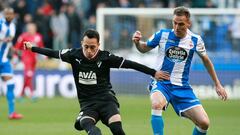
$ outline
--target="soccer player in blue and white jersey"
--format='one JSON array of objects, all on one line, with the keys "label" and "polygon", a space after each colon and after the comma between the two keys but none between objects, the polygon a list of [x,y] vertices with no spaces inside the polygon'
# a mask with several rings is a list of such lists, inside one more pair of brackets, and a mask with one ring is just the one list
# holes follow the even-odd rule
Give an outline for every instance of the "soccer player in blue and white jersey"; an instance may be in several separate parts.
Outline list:
[{"label": "soccer player in blue and white jersey", "polygon": [[14,93],[14,89],[15,85],[12,75],[13,77],[13,70],[10,63],[9,59],[7,57],[8,52],[12,45],[12,40],[15,35],[15,26],[13,22],[12,21],[14,18],[14,10],[11,8],[5,8],[4,10],[4,14],[5,18],[1,19],[0,22],[0,76],[7,86],[6,85],[7,91],[6,96],[7,98],[9,110],[9,116],[8,114],[9,119],[19,119],[23,117],[22,115],[15,112]]},{"label": "soccer player in blue and white jersey", "polygon": [[184,7],[178,7],[174,10],[172,22],[173,24],[173,29],[162,29],[154,34],[147,42],[140,41],[142,36],[140,31],[136,31],[133,35],[132,39],[136,47],[140,52],[145,53],[158,46],[159,48],[159,53],[156,70],[160,70],[168,72],[170,75],[170,80],[155,81],[154,78],[150,84],[150,97],[152,105],[152,115],[151,122],[154,135],[163,135],[164,122],[162,116],[162,110],[166,109],[169,103],[171,104],[178,115],[188,118],[195,124],[195,128],[193,130],[193,135],[203,135],[207,134],[208,127],[210,122],[207,114],[204,109],[199,100],[195,95],[189,83],[189,75],[190,67],[194,52],[195,52],[199,55],[203,62],[216,87],[216,93],[220,96],[222,100],[227,100],[227,94],[225,90],[221,84],[217,76],[213,65],[206,52],[204,43],[202,39],[199,35],[192,33],[189,29],[191,24],[190,17],[190,13],[188,9]]}]

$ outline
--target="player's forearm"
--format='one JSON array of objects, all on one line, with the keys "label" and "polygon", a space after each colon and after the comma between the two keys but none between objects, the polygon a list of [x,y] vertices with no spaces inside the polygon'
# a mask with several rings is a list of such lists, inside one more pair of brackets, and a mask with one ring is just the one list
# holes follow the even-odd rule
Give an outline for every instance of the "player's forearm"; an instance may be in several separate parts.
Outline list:
[{"label": "player's forearm", "polygon": [[220,83],[220,82],[218,78],[213,65],[209,58],[205,58],[207,59],[203,59],[203,62],[208,72],[215,84],[215,85],[219,85]]},{"label": "player's forearm", "polygon": [[32,52],[35,52],[40,54],[45,55],[49,57],[55,58],[59,59],[59,51],[56,51],[51,49],[45,48],[33,47],[31,48]]},{"label": "player's forearm", "polygon": [[146,42],[140,41],[139,42],[135,42],[135,45],[138,51],[140,51],[142,53],[148,52],[150,50],[147,46]]},{"label": "player's forearm", "polygon": [[150,68],[144,65],[140,64],[139,63],[128,60],[125,60],[122,65],[121,68],[128,68],[136,70],[142,72],[146,74],[148,74],[154,77],[156,72],[156,70]]}]

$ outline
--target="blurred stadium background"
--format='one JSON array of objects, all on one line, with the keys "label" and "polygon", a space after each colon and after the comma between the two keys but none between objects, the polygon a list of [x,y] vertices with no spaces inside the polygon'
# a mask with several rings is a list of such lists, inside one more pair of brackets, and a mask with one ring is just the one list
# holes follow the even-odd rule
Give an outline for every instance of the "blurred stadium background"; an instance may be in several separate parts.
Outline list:
[{"label": "blurred stadium background", "polygon": [[[134,60],[151,67],[154,67],[154,60],[157,54],[157,49],[146,55],[140,54],[133,46],[131,42],[131,37],[134,31],[138,30],[142,31],[145,41],[154,32],[162,28],[168,27],[171,28],[171,16],[173,8],[177,6],[183,5],[191,8],[192,13],[192,31],[199,34],[203,37],[209,55],[216,69],[218,75],[227,90],[228,90],[230,101],[226,102],[219,101],[211,81],[198,56],[195,56],[192,65],[190,75],[190,81],[195,90],[196,94],[201,98],[206,109],[209,114],[212,121],[212,126],[209,134],[214,135],[222,135],[226,134],[233,135],[238,135],[239,127],[240,85],[240,0],[0,0],[0,10],[7,6],[13,7],[16,12],[16,17],[15,21],[17,28],[15,43],[18,36],[25,31],[26,24],[30,22],[35,22],[38,27],[38,31],[43,35],[45,46],[49,48],[54,48],[54,46],[60,46],[59,48],[71,47],[75,48],[79,47],[81,36],[84,31],[89,28],[97,29],[101,34],[101,43],[103,48],[128,59]],[[8,121],[4,115],[7,114],[6,102],[3,96],[0,97],[0,134],[4,135],[23,134],[25,135],[34,133],[54,135],[67,134],[80,134],[72,128],[73,121],[79,110],[76,98],[76,92],[69,65],[50,58],[48,59],[39,56],[35,78],[35,95],[40,98],[39,101],[33,104],[27,101],[23,103],[17,103],[17,108],[27,117],[20,121]],[[113,70],[111,76],[113,88],[120,97],[120,100],[124,123],[127,134],[150,135],[151,131],[149,123],[149,105],[147,87],[149,76],[143,74],[132,70]],[[183,124],[178,124],[179,119],[170,108],[169,113],[166,113],[166,134],[173,134],[182,135],[191,133],[192,123],[183,121]],[[18,96],[23,84],[23,66],[20,60],[13,60],[17,85],[15,92],[16,96]],[[66,31],[58,31],[66,37],[62,45],[53,43],[56,37],[52,29],[52,25],[59,25],[59,28],[67,28]],[[5,93],[0,82],[0,95],[5,95]],[[52,19],[59,19],[58,24],[54,24]],[[103,130],[106,135],[110,134],[107,128]]]}]

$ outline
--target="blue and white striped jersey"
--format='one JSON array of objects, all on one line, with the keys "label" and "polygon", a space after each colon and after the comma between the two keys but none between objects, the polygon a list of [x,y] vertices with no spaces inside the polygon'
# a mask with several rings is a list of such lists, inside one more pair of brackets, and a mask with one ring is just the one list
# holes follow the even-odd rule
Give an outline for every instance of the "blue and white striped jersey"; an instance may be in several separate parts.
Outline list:
[{"label": "blue and white striped jersey", "polygon": [[15,30],[16,32],[15,25],[15,24],[11,22],[12,23],[8,23],[5,19],[0,19],[0,59],[0,63],[3,63],[8,61],[7,56],[10,46],[11,48],[12,42],[5,42],[1,41],[3,39],[7,37],[14,37],[15,35]]},{"label": "blue and white striped jersey", "polygon": [[188,86],[189,84],[189,74],[191,62],[193,58],[194,52],[197,52],[198,55],[206,55],[206,52],[204,43],[201,37],[200,36],[193,33],[189,30],[187,30],[187,35],[183,38],[176,37],[173,29],[161,29],[161,30],[157,32],[150,37],[147,42],[147,46],[154,48],[158,46],[159,48],[159,54],[157,58],[155,70],[161,70],[166,71],[170,73],[170,81],[165,81],[165,83],[168,83],[180,86]]}]

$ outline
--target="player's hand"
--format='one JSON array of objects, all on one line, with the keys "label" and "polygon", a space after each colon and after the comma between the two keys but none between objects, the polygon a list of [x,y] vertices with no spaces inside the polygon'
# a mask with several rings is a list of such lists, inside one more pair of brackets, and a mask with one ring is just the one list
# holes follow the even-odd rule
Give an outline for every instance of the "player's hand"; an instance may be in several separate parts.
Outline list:
[{"label": "player's hand", "polygon": [[227,94],[224,88],[221,84],[219,84],[215,86],[216,88],[216,92],[221,99],[222,100],[224,101],[227,100]]},{"label": "player's hand", "polygon": [[136,44],[140,44],[139,43],[142,37],[142,35],[140,31],[136,31],[133,35],[132,37],[132,41]]},{"label": "player's hand", "polygon": [[158,71],[156,72],[154,77],[156,78],[154,79],[161,80],[170,80],[170,74],[168,72],[164,71]]},{"label": "player's hand", "polygon": [[29,42],[24,42],[24,49],[27,50],[31,50],[32,48],[32,44]]}]

